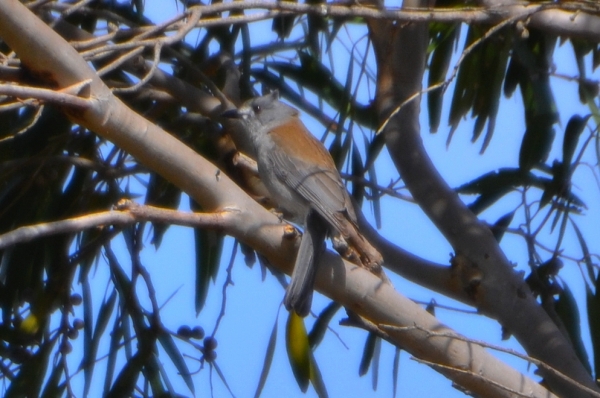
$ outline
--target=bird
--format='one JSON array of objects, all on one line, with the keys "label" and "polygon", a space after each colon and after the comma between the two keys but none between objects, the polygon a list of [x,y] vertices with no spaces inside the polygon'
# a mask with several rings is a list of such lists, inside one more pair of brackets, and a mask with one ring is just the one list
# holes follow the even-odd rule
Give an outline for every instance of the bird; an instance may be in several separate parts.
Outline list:
[{"label": "bird", "polygon": [[319,257],[324,250],[327,236],[341,236],[358,255],[361,265],[375,273],[379,270],[383,260],[381,255],[358,230],[357,218],[353,204],[332,158],[323,144],[310,133],[301,120],[299,111],[279,100],[278,90],[268,94],[247,100],[238,108],[225,111],[221,116],[240,120],[248,135],[256,157],[259,175],[285,219],[304,228],[290,283],[287,288],[284,303],[287,309],[305,317],[310,312],[314,285]]}]

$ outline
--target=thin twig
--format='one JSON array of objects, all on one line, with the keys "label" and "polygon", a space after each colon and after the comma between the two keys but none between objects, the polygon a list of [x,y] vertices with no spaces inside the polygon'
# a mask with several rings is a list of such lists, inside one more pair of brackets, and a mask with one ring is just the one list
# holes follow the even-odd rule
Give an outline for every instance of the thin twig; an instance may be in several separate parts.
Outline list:
[{"label": "thin twig", "polygon": [[77,3],[71,5],[59,15],[59,17],[52,21],[53,22],[48,25],[53,28],[54,28],[56,24],[57,23],[62,20],[66,17],[81,9],[94,0],[82,0]]},{"label": "thin twig", "polygon": [[0,143],[14,139],[22,134],[26,132],[35,125],[41,116],[45,107],[46,106],[37,104],[37,100],[26,100],[27,102],[31,101],[32,106],[37,107],[34,114],[26,124],[26,125],[21,128],[17,131],[11,133],[5,137],[0,139]]},{"label": "thin twig", "polygon": [[128,225],[142,221],[159,222],[192,227],[198,227],[218,229],[224,228],[233,221],[230,216],[235,211],[229,210],[217,213],[188,213],[148,206],[144,206],[125,200],[116,206],[116,210],[102,212],[64,220],[21,227],[7,233],[0,235],[0,250],[19,243],[24,243],[38,238],[65,233],[76,233],[85,229],[107,225]]},{"label": "thin twig", "polygon": [[226,273],[227,276],[222,288],[222,300],[220,312],[218,317],[216,321],[215,327],[211,335],[213,337],[215,336],[219,326],[222,319],[225,315],[225,310],[227,302],[227,288],[229,285],[233,285],[232,270],[237,252],[239,244],[237,240],[236,240],[233,246],[230,261],[227,268]]},{"label": "thin twig", "polygon": [[36,87],[26,86],[22,86],[11,84],[0,84],[0,94],[20,98],[34,98],[42,101],[51,102],[60,105],[86,109],[90,106],[88,100],[66,92]]},{"label": "thin twig", "polygon": [[161,51],[162,47],[162,42],[160,42],[155,45],[154,50],[154,56],[152,64],[150,69],[146,75],[135,84],[129,87],[123,88],[114,88],[112,91],[115,93],[131,93],[136,91],[148,82],[154,75],[158,67],[160,60]]},{"label": "thin twig", "polygon": [[520,353],[516,351],[488,343],[484,341],[469,338],[454,333],[438,332],[426,329],[418,325],[410,326],[399,326],[381,324],[377,325],[384,330],[398,332],[408,332],[416,330],[426,333],[429,337],[445,337],[469,343],[476,344],[482,347],[487,348],[512,355],[531,363],[552,373],[562,379],[588,393],[595,397],[600,398],[600,393],[597,392],[577,382],[556,369],[541,361],[532,357]]},{"label": "thin twig", "polygon": [[530,393],[524,393],[507,387],[497,382],[492,379],[480,374],[474,372],[470,370],[459,368],[455,366],[451,366],[433,362],[418,358],[413,356],[412,359],[417,362],[425,364],[434,368],[448,370],[450,371],[467,375],[483,381],[487,384],[493,385],[495,387],[503,390],[520,397],[528,398],[532,397]]},{"label": "thin twig", "polygon": [[[125,63],[131,59],[139,55],[143,52],[145,48],[141,46],[134,48],[103,67],[97,71],[98,76],[102,76],[118,68]],[[98,60],[100,56],[101,58],[111,55],[111,52],[105,52],[100,54],[92,60]]]}]

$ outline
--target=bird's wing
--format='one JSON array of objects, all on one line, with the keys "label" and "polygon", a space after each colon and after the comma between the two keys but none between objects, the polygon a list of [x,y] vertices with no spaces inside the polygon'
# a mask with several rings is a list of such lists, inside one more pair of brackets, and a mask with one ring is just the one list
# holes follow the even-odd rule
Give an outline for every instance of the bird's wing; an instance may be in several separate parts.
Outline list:
[{"label": "bird's wing", "polygon": [[[282,151],[273,151],[269,157],[276,175],[285,184],[293,188],[310,203],[315,210],[340,232],[343,234],[347,226],[347,220],[356,223],[356,218],[352,204],[345,187],[330,155],[321,143],[307,131],[301,121],[297,118],[295,128],[302,129],[305,134],[299,134],[293,142],[293,149],[289,144],[290,140],[284,139],[289,130],[282,127],[272,129],[270,135],[275,144]],[[295,155],[298,152],[304,154],[303,158]]]}]

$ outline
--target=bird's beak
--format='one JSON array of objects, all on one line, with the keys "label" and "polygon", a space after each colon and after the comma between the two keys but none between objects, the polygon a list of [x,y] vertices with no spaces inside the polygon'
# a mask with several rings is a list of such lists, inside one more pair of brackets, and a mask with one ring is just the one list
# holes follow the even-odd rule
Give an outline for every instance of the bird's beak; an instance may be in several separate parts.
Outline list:
[{"label": "bird's beak", "polygon": [[240,119],[244,117],[244,114],[239,111],[239,109],[229,109],[222,113],[221,114],[220,116],[224,118],[235,119]]}]

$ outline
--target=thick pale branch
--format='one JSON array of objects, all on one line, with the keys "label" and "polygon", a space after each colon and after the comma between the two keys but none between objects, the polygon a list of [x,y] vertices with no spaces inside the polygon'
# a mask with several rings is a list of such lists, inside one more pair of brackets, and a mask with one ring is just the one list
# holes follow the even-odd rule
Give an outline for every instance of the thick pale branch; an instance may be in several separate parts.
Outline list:
[{"label": "thick pale branch", "polygon": [[[320,263],[317,280],[318,289],[378,327],[385,325],[397,327],[420,327],[407,330],[389,328],[385,330],[390,342],[422,359],[445,366],[436,370],[455,382],[472,392],[475,396],[496,397],[515,397],[508,391],[513,390],[531,397],[555,397],[540,385],[499,361],[480,346],[469,343],[463,337],[453,338],[457,335],[417,304],[397,293],[390,284],[382,282],[379,278],[357,266],[344,266],[340,257],[327,252]],[[422,330],[449,333],[442,336],[432,336]],[[455,368],[471,371],[469,373],[456,373]],[[501,387],[487,383],[492,380]]]}]

